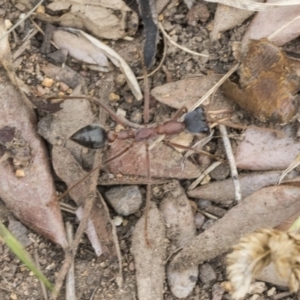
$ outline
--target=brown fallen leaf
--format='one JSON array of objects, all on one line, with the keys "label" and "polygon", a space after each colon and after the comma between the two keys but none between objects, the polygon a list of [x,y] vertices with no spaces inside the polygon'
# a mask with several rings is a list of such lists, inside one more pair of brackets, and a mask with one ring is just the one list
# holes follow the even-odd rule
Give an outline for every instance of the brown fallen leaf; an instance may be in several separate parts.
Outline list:
[{"label": "brown fallen leaf", "polygon": [[263,121],[269,121],[279,123],[286,123],[291,121],[295,116],[298,106],[298,97],[296,94],[300,88],[300,81],[294,69],[291,61],[283,51],[265,39],[257,41],[251,40],[242,52],[241,60],[241,64],[238,71],[239,79],[238,84],[229,79],[221,86],[222,90],[227,97],[234,101],[247,111],[257,118]]},{"label": "brown fallen leaf", "polygon": [[300,143],[295,140],[292,133],[294,129],[290,126],[285,128],[285,137],[276,137],[273,132],[256,127],[250,127],[245,130],[243,141],[238,145],[235,156],[237,167],[241,169],[252,170],[282,170],[287,168],[297,156],[300,152]]},{"label": "brown fallen leaf", "polygon": [[[178,181],[173,181],[163,187],[166,193],[160,206],[160,210],[163,216],[166,226],[166,231],[167,237],[170,241],[172,246],[176,249],[187,246],[192,239],[196,236],[196,230],[192,208],[189,201],[184,191]],[[185,298],[189,296],[194,289],[198,275],[198,266],[193,266],[182,272],[175,271],[168,267],[167,268],[167,277],[170,289],[175,297],[180,298]]]},{"label": "brown fallen leaf", "polygon": [[1,67],[0,72],[1,83],[0,81],[1,94],[0,97],[2,105],[0,112],[0,130],[8,126],[14,129],[16,136],[16,140],[19,144],[19,149],[17,143],[9,149],[1,148],[1,157],[4,153],[4,151],[9,150],[13,158],[15,150],[20,154],[26,152],[28,156],[27,163],[23,167],[24,176],[21,178],[15,175],[16,167],[10,159],[0,163],[0,171],[1,175],[0,186],[0,196],[12,212],[27,226],[62,246],[64,249],[67,245],[66,238],[59,206],[57,201],[55,188],[53,182],[48,162],[47,153],[43,143],[37,133],[34,115],[33,111],[22,101],[23,97],[22,93],[11,82],[8,78],[5,70]]},{"label": "brown fallen leaf", "polygon": [[[188,192],[189,197],[206,199],[217,203],[228,202],[233,202],[235,199],[235,192],[233,183],[232,179],[225,179],[227,180],[213,182],[198,187]],[[272,185],[276,185],[281,175],[282,171],[271,171],[269,172],[265,172],[251,173],[243,174],[239,176],[239,180],[241,188],[242,198],[247,197],[253,193],[264,187]],[[294,178],[298,174],[295,172],[288,174],[290,175],[289,179]]]},{"label": "brown fallen leaf", "polygon": [[177,109],[181,108],[182,106],[186,106],[188,109],[194,105],[204,94],[218,82],[222,75],[210,75],[208,76],[194,77],[188,78],[174,82],[165,84],[161,86],[156,87],[151,90],[151,95],[158,101]]},{"label": "brown fallen leaf", "polygon": [[209,228],[198,236],[178,253],[171,263],[171,267],[175,270],[183,270],[188,268],[193,265],[198,265],[219,255],[229,250],[232,245],[237,242],[242,235],[252,232],[260,228],[270,228],[275,227],[294,214],[295,212],[300,210],[300,188],[296,187],[282,186],[275,186],[261,189],[246,198],[236,206],[231,209],[222,219],[220,219]]},{"label": "brown fallen leaf", "polygon": [[[154,149],[150,150],[150,171],[152,177],[171,178],[196,178],[199,174],[199,168],[188,160],[185,161],[182,169],[182,155],[170,147],[160,142]],[[135,142],[129,150],[123,155],[109,164],[107,168],[110,173],[117,174],[140,176],[146,176],[146,151],[145,144],[140,142]],[[129,146],[132,141],[116,140],[110,146],[110,148],[107,154],[108,158],[112,157]]]},{"label": "brown fallen leaf", "polygon": [[140,218],[135,227],[132,236],[132,243],[131,252],[134,257],[136,272],[136,277],[138,296],[139,299],[147,300],[151,300],[155,299],[159,300],[163,300],[163,295],[164,291],[163,287],[165,278],[165,263],[167,252],[168,241],[165,236],[166,232],[165,225],[162,217],[155,204],[151,201],[147,219],[147,229],[148,239],[150,243],[150,247],[147,243],[145,236],[145,214]]},{"label": "brown fallen leaf", "polygon": [[[258,12],[252,21],[245,34],[242,40],[243,44],[247,44],[249,40],[253,39],[256,40],[263,38],[267,38],[276,45],[279,46],[283,45],[299,36],[300,28],[300,19],[296,20],[275,35],[270,37],[269,36],[276,32],[276,31],[289,23],[299,16],[300,12],[300,5],[294,5],[292,6],[286,6],[270,8],[264,11]],[[277,0],[267,0],[266,3],[273,3],[277,2]]]},{"label": "brown fallen leaf", "polygon": [[[105,202],[103,202],[101,207],[95,203],[91,214],[87,232],[89,238],[97,255],[105,254],[109,256],[110,260],[113,261],[120,258],[119,251],[119,245],[114,242],[117,241],[115,234],[115,227],[110,218]],[[61,146],[54,146],[52,150],[52,155],[53,167],[57,175],[70,187],[87,174],[67,149]],[[88,177],[83,184],[79,185],[70,191],[71,198],[75,201],[78,206],[84,206],[86,197],[90,192],[90,180]],[[98,245],[100,242],[101,248]],[[102,207],[105,205],[106,209]],[[94,229],[94,232],[91,230]]]}]

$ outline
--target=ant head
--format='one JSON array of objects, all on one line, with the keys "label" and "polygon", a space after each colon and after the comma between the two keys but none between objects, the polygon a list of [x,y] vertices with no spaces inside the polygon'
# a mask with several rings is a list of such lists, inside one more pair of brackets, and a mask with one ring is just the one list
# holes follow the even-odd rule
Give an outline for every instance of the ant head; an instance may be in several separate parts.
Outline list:
[{"label": "ant head", "polygon": [[206,121],[206,118],[205,113],[203,109],[199,107],[199,108],[187,113],[184,118],[184,123],[187,131],[194,134],[201,133],[205,133],[209,132],[209,127]]},{"label": "ant head", "polygon": [[82,128],[71,136],[70,139],[82,146],[93,149],[97,149],[101,148],[106,144],[107,140],[107,133],[103,127],[101,125],[97,124],[92,124]]}]

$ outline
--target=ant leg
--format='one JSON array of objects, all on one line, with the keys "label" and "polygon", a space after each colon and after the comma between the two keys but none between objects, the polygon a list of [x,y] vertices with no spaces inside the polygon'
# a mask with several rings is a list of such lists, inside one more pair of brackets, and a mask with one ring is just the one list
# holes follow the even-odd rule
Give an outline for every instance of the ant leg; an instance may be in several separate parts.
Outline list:
[{"label": "ant leg", "polygon": [[78,181],[69,188],[63,194],[58,197],[58,201],[59,200],[66,196],[70,191],[81,183],[86,179],[93,173],[100,169],[102,167],[119,158],[129,150],[132,146],[134,142],[132,142],[132,143],[118,153],[112,157],[103,162],[97,166],[89,172]]},{"label": "ant leg", "polygon": [[149,248],[151,247],[151,244],[149,240],[148,233],[148,214],[150,205],[151,197],[151,193],[150,174],[150,160],[149,147],[148,140],[145,144],[146,150],[146,167],[147,177],[146,196],[145,215],[145,227],[144,229],[145,233],[145,237],[146,243]]},{"label": "ant leg", "polygon": [[179,117],[182,112],[185,113],[189,110],[187,108],[186,106],[182,106],[181,108],[176,111],[176,113],[172,116],[171,121],[176,121]]},{"label": "ant leg", "polygon": [[51,100],[60,99],[64,101],[64,100],[75,99],[84,99],[96,104],[105,110],[113,120],[119,124],[120,124],[125,127],[128,127],[137,129],[142,128],[142,126],[138,124],[131,122],[125,118],[116,114],[113,109],[112,109],[106,104],[102,102],[98,99],[94,97],[78,96],[58,96],[56,97],[51,97],[47,98],[47,100]]}]

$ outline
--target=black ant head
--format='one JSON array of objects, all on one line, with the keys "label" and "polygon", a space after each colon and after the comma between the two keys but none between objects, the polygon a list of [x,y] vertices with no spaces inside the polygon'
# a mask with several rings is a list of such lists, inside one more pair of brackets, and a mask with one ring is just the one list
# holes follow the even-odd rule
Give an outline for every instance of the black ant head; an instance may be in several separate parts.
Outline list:
[{"label": "black ant head", "polygon": [[106,144],[107,140],[107,133],[105,130],[101,125],[97,124],[92,124],[82,128],[71,136],[70,139],[82,146],[93,149],[97,149],[101,148]]},{"label": "black ant head", "polygon": [[206,121],[206,118],[204,110],[200,107],[188,113],[187,113],[184,118],[184,123],[187,131],[194,134],[201,133],[205,133],[209,132],[209,127]]}]

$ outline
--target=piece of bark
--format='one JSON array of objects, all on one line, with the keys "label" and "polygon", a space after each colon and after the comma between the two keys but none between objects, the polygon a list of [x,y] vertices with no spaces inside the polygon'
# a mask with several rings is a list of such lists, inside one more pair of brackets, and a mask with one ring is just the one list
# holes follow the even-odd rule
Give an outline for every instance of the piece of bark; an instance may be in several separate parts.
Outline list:
[{"label": "piece of bark", "polygon": [[[200,186],[188,192],[189,197],[205,199],[210,200],[217,203],[227,202],[231,202],[235,200],[235,192],[233,183],[232,179],[226,179],[226,180],[214,182]],[[247,197],[256,191],[264,187],[277,184],[278,181],[283,171],[270,171],[268,172],[260,172],[243,174],[239,176],[239,180],[241,188],[242,198]],[[290,179],[296,177],[298,172],[291,172],[286,179]]]},{"label": "piece of bark", "polygon": [[[167,237],[176,249],[189,245],[189,243],[196,235],[196,230],[192,208],[190,202],[178,181],[172,181],[163,188],[167,192],[160,206],[160,210],[165,220]],[[175,271],[168,267],[167,268],[167,277],[170,289],[174,296],[178,298],[185,298],[189,296],[194,289],[198,275],[198,266],[193,266],[182,272]]]},{"label": "piece of bark", "polygon": [[1,176],[0,185],[0,196],[12,212],[27,226],[62,246],[67,247],[66,237],[59,205],[57,201],[55,188],[53,183],[46,150],[41,139],[37,134],[37,130],[35,122],[34,113],[23,101],[23,95],[11,82],[7,77],[5,70],[1,67],[0,72],[0,86],[1,92],[0,99],[2,106],[0,113],[0,129],[6,126],[13,128],[19,133],[19,137],[27,145],[30,150],[30,156],[29,165],[23,168],[24,177],[20,178],[16,176],[14,167],[10,159],[0,163],[0,172]]},{"label": "piece of bark", "polygon": [[147,244],[145,233],[145,213],[138,221],[133,232],[132,239],[132,244],[131,251],[134,257],[135,262],[138,297],[139,299],[148,300],[163,300],[163,294],[164,290],[163,288],[165,276],[165,270],[166,250],[168,245],[168,241],[165,236],[166,234],[165,225],[162,216],[153,202],[151,202],[148,214],[147,227],[147,234],[150,245]]},{"label": "piece of bark", "polygon": [[212,226],[198,236],[187,246],[182,249],[171,262],[171,267],[175,270],[184,270],[191,266],[200,264],[217,256],[229,250],[231,246],[235,244],[245,234],[253,232],[257,229],[265,227],[270,228],[277,226],[285,220],[292,216],[295,212],[300,210],[300,188],[296,187],[282,186],[275,186],[261,189],[246,198],[236,206],[229,211],[222,219],[220,219]]}]

